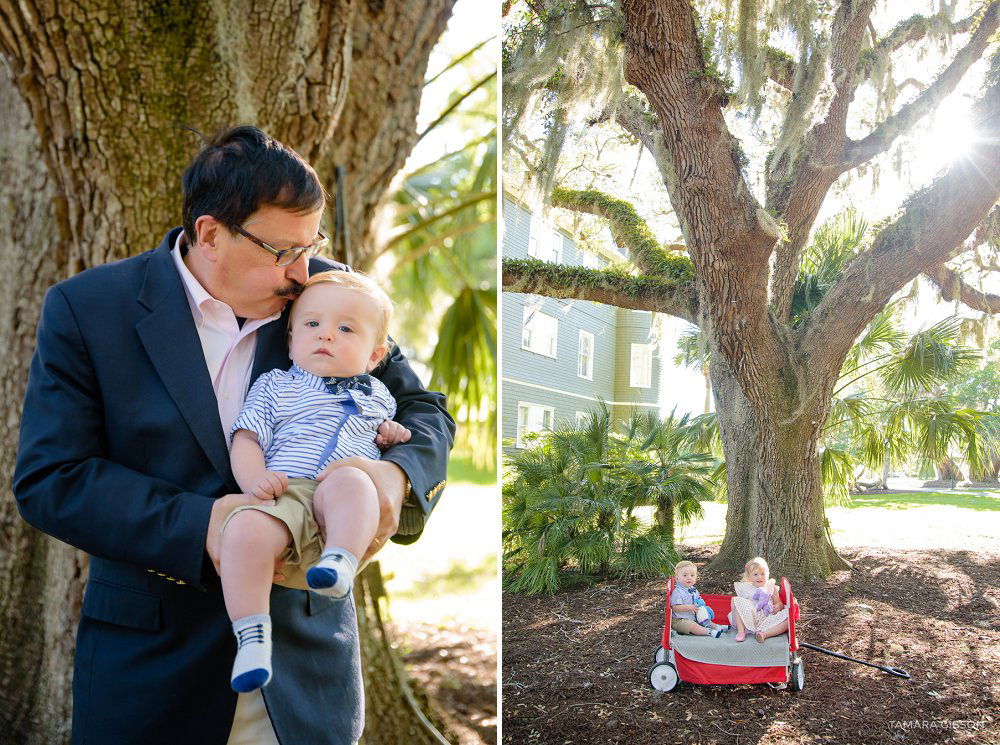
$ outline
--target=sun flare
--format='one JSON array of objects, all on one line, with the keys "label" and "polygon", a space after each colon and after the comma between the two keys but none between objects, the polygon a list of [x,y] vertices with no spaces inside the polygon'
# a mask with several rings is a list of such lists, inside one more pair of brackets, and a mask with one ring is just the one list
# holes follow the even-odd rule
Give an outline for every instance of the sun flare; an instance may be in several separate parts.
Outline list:
[{"label": "sun flare", "polygon": [[925,134],[920,141],[920,152],[943,167],[967,154],[974,139],[975,133],[969,110],[945,103],[934,115]]}]

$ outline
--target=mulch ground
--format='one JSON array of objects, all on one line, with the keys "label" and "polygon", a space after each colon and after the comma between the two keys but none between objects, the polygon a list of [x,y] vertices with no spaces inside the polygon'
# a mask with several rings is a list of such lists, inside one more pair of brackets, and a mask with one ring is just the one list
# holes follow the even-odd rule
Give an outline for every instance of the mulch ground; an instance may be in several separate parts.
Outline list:
[{"label": "mulch ground", "polygon": [[460,625],[441,626],[423,623],[396,623],[397,637],[404,653],[402,659],[411,678],[421,685],[456,738],[457,745],[496,745],[497,739],[496,635],[491,631]]},{"label": "mulch ground", "polygon": [[[835,573],[824,581],[792,586],[802,610],[796,629],[801,640],[880,665],[900,666],[913,676],[907,680],[810,650],[802,650],[806,685],[800,693],[759,685],[705,686],[682,683],[669,694],[650,689],[647,677],[664,621],[664,583],[660,580],[615,581],[548,597],[503,596],[502,739],[509,744],[542,743],[700,743],[782,745],[805,743],[1000,743],[1000,552],[912,551],[868,547],[842,550],[854,569]],[[697,584],[701,592],[731,594],[734,577],[702,571]],[[682,553],[701,566],[713,557],[715,548],[682,547]]]}]

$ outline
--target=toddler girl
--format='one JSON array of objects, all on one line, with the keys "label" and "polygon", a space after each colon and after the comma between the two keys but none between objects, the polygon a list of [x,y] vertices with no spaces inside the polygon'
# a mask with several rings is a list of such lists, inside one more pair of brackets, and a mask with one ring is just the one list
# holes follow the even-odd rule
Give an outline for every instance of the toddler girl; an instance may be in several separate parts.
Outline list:
[{"label": "toddler girl", "polygon": [[730,624],[735,625],[737,629],[736,642],[742,642],[745,638],[748,630],[754,633],[755,639],[761,643],[767,638],[786,632],[788,628],[788,611],[780,601],[774,580],[769,578],[769,569],[766,561],[760,557],[755,557],[746,563],[742,581],[734,583],[736,596],[731,600]]}]

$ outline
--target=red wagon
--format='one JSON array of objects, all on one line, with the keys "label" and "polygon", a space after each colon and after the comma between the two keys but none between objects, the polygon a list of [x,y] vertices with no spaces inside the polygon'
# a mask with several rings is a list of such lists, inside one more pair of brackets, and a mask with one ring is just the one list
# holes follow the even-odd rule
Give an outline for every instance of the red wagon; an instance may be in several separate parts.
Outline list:
[{"label": "red wagon", "polygon": [[[801,691],[804,685],[804,672],[795,630],[795,623],[799,615],[799,608],[788,581],[782,577],[778,596],[788,609],[788,631],[758,644],[750,634],[744,642],[735,643],[735,628],[718,638],[679,634],[671,631],[671,610],[669,598],[674,586],[674,577],[667,580],[665,621],[659,646],[654,653],[654,663],[649,672],[649,683],[656,691],[671,692],[680,681],[699,684],[768,683],[774,685],[786,684],[794,691]],[[732,595],[701,594],[702,599],[713,610],[715,618],[722,622],[730,612]]]}]

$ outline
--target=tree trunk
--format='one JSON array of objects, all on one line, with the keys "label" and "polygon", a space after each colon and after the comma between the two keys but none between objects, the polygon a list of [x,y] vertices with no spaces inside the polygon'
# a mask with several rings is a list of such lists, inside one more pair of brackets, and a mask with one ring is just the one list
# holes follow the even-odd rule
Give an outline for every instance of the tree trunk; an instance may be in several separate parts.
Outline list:
[{"label": "tree trunk", "polygon": [[75,625],[79,612],[87,565],[86,556],[38,532],[21,520],[9,489],[18,439],[19,414],[42,296],[49,285],[66,275],[58,260],[61,246],[53,214],[51,181],[45,169],[40,167],[40,143],[27,110],[3,69],[0,73],[0,136],[4,167],[0,171],[0,197],[5,219],[0,220],[0,261],[6,269],[0,276],[0,389],[4,410],[0,432],[0,525],[4,534],[0,544],[0,702],[0,739],[13,736],[7,741],[35,745],[68,741],[71,706],[70,691]]},{"label": "tree trunk", "polygon": [[[830,539],[824,512],[817,443],[818,435],[826,416],[830,398],[812,390],[800,394],[806,402],[825,402],[806,406],[798,405],[799,397],[778,398],[778,410],[765,419],[757,415],[722,358],[715,358],[712,371],[718,422],[726,459],[728,504],[725,536],[712,568],[736,572],[752,557],[763,556],[768,562],[774,576],[784,575],[792,579],[817,579],[849,566],[836,552]],[[820,385],[821,376],[812,371],[816,385]]]},{"label": "tree trunk", "polygon": [[880,488],[884,489],[888,489],[888,480],[890,472],[890,466],[891,458],[888,444],[886,444],[884,448],[883,461]]},{"label": "tree trunk", "polygon": [[654,516],[659,532],[667,544],[672,547],[675,545],[675,513],[673,504],[669,502],[664,502],[660,501],[657,505]]},{"label": "tree trunk", "polygon": [[[430,49],[442,31],[455,0],[383,0],[379,2],[297,3],[279,8],[272,3],[144,2],[137,0],[60,4],[58,13],[0,0],[0,140],[4,166],[0,171],[0,258],[5,268],[0,295],[0,404],[4,409],[0,437],[0,657],[0,739],[30,745],[68,742],[74,633],[86,577],[87,556],[32,529],[21,520],[9,489],[25,383],[42,296],[51,284],[94,265],[136,254],[155,245],[169,227],[180,223],[180,173],[200,143],[185,125],[207,134],[238,123],[254,123],[316,163],[332,194],[333,174],[322,169],[335,152],[353,158],[365,191],[348,211],[350,234],[367,237],[375,206],[416,141],[415,120]],[[398,693],[401,683],[379,672],[392,667],[372,604],[357,604],[367,683],[381,691]],[[411,741],[375,736],[384,717],[410,733],[424,725],[399,694],[391,717],[368,710],[370,742]],[[342,115],[350,117],[350,127],[339,127]]]},{"label": "tree trunk", "polygon": [[425,695],[415,696],[398,656],[392,645],[392,636],[384,617],[384,610],[387,598],[379,563],[375,561],[360,574],[354,593],[357,610],[363,662],[362,670],[366,694],[366,726],[359,745],[380,745],[384,743],[413,743],[417,745],[436,745],[442,742],[440,732],[445,731],[445,725]]}]

